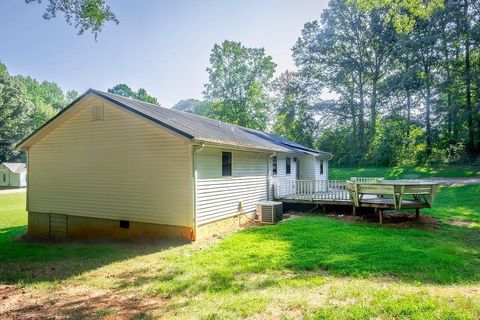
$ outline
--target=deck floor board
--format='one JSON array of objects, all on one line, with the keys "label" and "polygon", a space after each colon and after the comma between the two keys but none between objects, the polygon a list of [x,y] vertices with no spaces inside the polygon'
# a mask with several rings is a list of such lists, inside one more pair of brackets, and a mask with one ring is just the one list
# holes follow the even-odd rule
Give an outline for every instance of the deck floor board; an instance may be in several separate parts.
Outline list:
[{"label": "deck floor board", "polygon": [[[320,198],[306,198],[298,197],[292,196],[294,197],[284,197],[276,198],[277,201],[288,203],[316,204],[325,205],[336,205],[353,206],[354,204],[351,199],[339,199],[322,197]],[[393,199],[389,198],[384,198],[373,195],[365,195],[360,203],[360,207],[369,207],[385,209],[394,209],[394,203]],[[422,208],[429,207],[423,201],[417,200],[413,200],[403,199],[401,205],[401,207],[405,209],[411,209]]]}]

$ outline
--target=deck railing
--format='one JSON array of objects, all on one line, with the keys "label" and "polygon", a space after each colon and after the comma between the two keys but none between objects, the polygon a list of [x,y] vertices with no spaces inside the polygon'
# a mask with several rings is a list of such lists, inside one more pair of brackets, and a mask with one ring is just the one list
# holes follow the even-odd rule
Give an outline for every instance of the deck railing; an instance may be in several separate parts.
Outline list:
[{"label": "deck railing", "polygon": [[379,177],[351,177],[350,181],[358,183],[377,183],[381,180],[383,180],[383,178]]},{"label": "deck railing", "polygon": [[350,195],[346,188],[346,181],[342,180],[308,180],[286,179],[274,179],[272,182],[274,199],[288,198],[295,199],[317,199],[340,200],[350,200]]}]

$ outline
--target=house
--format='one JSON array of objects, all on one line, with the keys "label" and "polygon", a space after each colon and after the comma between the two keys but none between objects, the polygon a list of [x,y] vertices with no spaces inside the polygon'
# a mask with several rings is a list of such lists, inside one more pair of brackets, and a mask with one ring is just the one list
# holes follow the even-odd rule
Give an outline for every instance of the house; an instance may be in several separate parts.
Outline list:
[{"label": "house", "polygon": [[0,164],[0,187],[15,187],[17,188],[26,187],[27,183],[26,179],[27,171],[25,163],[15,163],[5,162]]},{"label": "house", "polygon": [[257,202],[269,199],[269,181],[276,177],[289,177],[293,179],[326,179],[328,174],[328,161],[332,154],[311,149],[274,135],[154,105],[112,94],[90,89],[35,132],[18,144],[17,149],[25,151],[27,155],[29,185],[27,194],[28,232],[33,237],[58,237],[77,238],[100,237],[113,238],[178,238],[193,240],[204,232],[238,222],[234,217],[254,215]]}]

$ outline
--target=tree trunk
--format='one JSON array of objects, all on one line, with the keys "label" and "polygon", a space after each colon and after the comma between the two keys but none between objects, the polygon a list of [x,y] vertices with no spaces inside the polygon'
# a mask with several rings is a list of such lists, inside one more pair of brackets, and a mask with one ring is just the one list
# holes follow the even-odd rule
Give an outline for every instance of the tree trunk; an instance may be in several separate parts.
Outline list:
[{"label": "tree trunk", "polygon": [[411,143],[410,142],[410,138],[411,132],[410,133],[411,127],[411,96],[410,89],[407,88],[406,92],[407,98],[407,123],[406,130],[407,140],[407,144]]},{"label": "tree trunk", "polygon": [[429,67],[426,63],[424,69],[426,77],[426,85],[425,114],[425,118],[426,140],[426,153],[429,157],[432,153],[432,146],[431,125],[431,115],[430,117],[431,109],[430,111],[431,105],[431,89],[430,76],[431,78]]},{"label": "tree trunk", "polygon": [[372,80],[372,99],[370,108],[371,112],[371,132],[372,138],[374,137],[376,133],[376,129],[377,113],[377,96],[378,76],[378,72],[376,71],[373,79]]},{"label": "tree trunk", "polygon": [[450,86],[452,82],[451,80],[450,62],[451,64],[450,58],[448,42],[446,31],[446,26],[447,22],[444,18],[442,26],[444,30],[442,34],[442,40],[444,55],[446,74],[446,85],[443,89],[447,91],[447,129],[448,139],[449,143],[453,143],[457,141],[453,139],[453,128],[454,124],[453,117],[452,95]]},{"label": "tree trunk", "polygon": [[364,101],[363,78],[361,74],[359,76],[359,88],[360,102],[360,106],[358,114],[358,139],[359,149],[361,152],[362,159],[364,155],[364,153],[366,140],[365,142],[365,121],[364,108],[365,104]]},{"label": "tree trunk", "polygon": [[448,92],[447,95],[447,132],[449,136],[448,141],[449,139],[450,143],[455,142],[457,142],[453,140],[453,118],[452,105],[451,101],[452,101],[450,92]]},{"label": "tree trunk", "polygon": [[464,0],[464,8],[465,30],[465,75],[466,97],[466,105],[467,127],[468,132],[467,145],[467,150],[471,157],[475,154],[474,138],[473,113],[472,107],[471,90],[471,76],[470,53],[470,27],[468,15],[468,0]]}]

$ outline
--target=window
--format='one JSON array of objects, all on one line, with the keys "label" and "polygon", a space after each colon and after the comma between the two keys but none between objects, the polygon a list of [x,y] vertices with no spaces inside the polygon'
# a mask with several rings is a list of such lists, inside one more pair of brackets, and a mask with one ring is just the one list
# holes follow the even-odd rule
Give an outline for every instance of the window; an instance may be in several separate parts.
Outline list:
[{"label": "window", "polygon": [[222,152],[222,176],[232,176],[232,153],[230,152]]},{"label": "window", "polygon": [[92,113],[93,119],[93,121],[97,121],[105,119],[104,118],[104,110],[103,106],[93,106],[92,111],[93,109],[93,115]]},{"label": "window", "polygon": [[286,174],[291,174],[291,158],[287,157],[286,160]]},{"label": "window", "polygon": [[129,229],[129,221],[124,220],[120,220],[119,227],[125,229]]},{"label": "window", "polygon": [[278,157],[274,156],[272,158],[272,173],[273,175],[277,175],[277,158]]},{"label": "window", "polygon": [[6,175],[4,172],[3,177],[3,182],[6,182]]},{"label": "window", "polygon": [[324,160],[320,160],[320,174],[324,174]]}]

